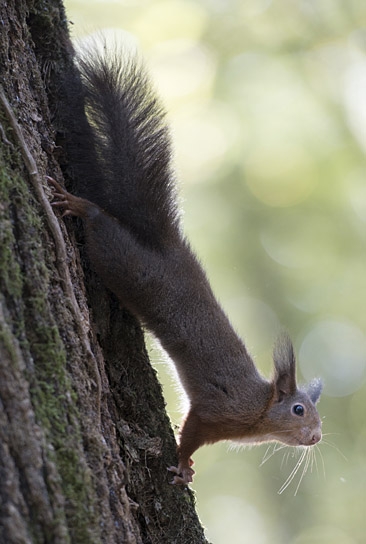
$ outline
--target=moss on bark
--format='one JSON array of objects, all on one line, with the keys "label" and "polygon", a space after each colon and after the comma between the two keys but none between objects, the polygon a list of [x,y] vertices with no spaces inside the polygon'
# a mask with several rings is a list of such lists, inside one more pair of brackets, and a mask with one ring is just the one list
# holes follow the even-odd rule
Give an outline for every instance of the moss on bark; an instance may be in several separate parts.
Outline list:
[{"label": "moss on bark", "polygon": [[[59,222],[66,244],[66,259],[78,307],[76,311],[69,297],[46,210],[30,180],[33,175],[25,165],[17,137],[0,105],[0,496],[0,541],[10,543],[170,543],[206,543],[195,512],[192,492],[170,486],[166,467],[175,463],[175,441],[166,413],[160,385],[148,360],[140,326],[103,288],[83,257],[82,268],[74,234],[78,227],[71,221]],[[59,0],[10,0],[0,5],[0,69],[1,85],[24,137],[24,142],[36,162],[40,181],[48,174],[61,178],[55,139],[64,129],[62,111],[66,107],[59,78],[72,66],[64,8]],[[41,191],[50,191],[45,183]]]}]

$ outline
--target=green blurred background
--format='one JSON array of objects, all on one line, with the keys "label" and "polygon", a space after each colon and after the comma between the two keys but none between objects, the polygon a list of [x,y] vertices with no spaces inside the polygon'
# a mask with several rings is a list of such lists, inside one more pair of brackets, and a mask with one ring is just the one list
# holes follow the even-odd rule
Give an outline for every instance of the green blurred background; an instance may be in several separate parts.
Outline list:
[{"label": "green blurred background", "polygon": [[[185,229],[207,270],[216,293],[263,373],[270,376],[272,342],[281,325],[289,329],[297,349],[300,380],[322,376],[326,385],[319,406],[323,421],[324,441],[320,444],[312,470],[307,471],[295,496],[302,471],[282,494],[277,493],[297,462],[296,453],[277,452],[261,467],[266,446],[232,452],[226,444],[204,447],[195,454],[197,508],[212,543],[284,544],[332,543],[351,544],[366,542],[366,384],[366,313],[365,309],[366,231],[366,2],[359,0],[250,0],[142,1],[65,0],[74,36],[81,38],[101,29],[117,43],[128,43],[142,51],[168,111],[175,147],[175,161],[181,185]],[[180,423],[180,399],[161,354],[153,348],[173,424]]]}]

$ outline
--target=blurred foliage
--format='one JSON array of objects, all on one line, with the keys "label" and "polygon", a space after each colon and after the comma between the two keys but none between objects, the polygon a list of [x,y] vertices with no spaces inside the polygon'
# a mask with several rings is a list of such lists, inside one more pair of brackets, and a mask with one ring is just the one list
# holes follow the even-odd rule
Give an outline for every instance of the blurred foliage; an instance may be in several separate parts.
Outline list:
[{"label": "blurred foliage", "polygon": [[[281,496],[277,493],[297,462],[293,450],[281,450],[259,467],[266,450],[265,446],[235,453],[222,444],[203,448],[195,455],[197,473],[193,488],[197,490],[198,510],[210,539],[216,544],[227,542],[266,544],[304,544],[313,543],[354,544],[366,541],[366,425],[365,421],[366,329],[365,295],[366,245],[366,3],[356,0],[255,0],[137,1],[67,0],[66,5],[76,36],[82,37],[101,28],[117,42],[135,44],[143,53],[168,110],[176,153],[176,163],[184,199],[185,229],[208,271],[216,293],[265,374],[271,373],[271,343],[281,325],[289,329],[299,353],[299,375],[307,380],[316,375],[324,376],[325,388],[319,407],[324,420],[324,437],[311,470],[305,475],[294,498],[301,472]],[[180,422],[178,403],[164,364],[158,366],[173,422]]]}]

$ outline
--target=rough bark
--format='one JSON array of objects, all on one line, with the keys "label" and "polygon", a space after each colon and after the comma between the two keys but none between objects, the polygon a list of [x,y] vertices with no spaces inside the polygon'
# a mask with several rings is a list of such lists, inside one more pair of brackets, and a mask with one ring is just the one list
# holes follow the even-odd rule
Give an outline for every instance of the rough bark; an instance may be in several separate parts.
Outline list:
[{"label": "rough bark", "polygon": [[61,178],[56,144],[57,79],[70,64],[67,35],[67,22],[62,3],[57,0],[0,0],[0,74],[3,95],[0,104],[0,471],[0,542],[9,544],[42,543],[206,543],[195,511],[192,492],[170,486],[166,467],[175,463],[175,441],[165,410],[161,389],[147,356],[140,326],[103,287],[79,256],[73,220],[60,221],[49,206],[50,191],[44,181],[46,173]]}]

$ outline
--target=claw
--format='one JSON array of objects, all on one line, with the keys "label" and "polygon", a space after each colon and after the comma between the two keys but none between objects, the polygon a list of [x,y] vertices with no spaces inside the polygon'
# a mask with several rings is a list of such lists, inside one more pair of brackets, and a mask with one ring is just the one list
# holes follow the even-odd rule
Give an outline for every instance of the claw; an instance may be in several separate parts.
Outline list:
[{"label": "claw", "polygon": [[61,187],[61,185],[55,180],[51,177],[47,175],[46,178],[49,183],[56,189],[57,189],[58,193],[54,193],[55,196],[65,196],[65,193],[67,193],[67,191]]},{"label": "claw", "polygon": [[46,176],[47,181],[54,189],[53,196],[56,200],[50,204],[56,208],[65,208],[62,214],[62,218],[69,215],[77,216],[85,218],[91,210],[99,209],[97,206],[92,204],[88,201],[84,199],[71,194],[67,191],[55,180],[51,176]]},{"label": "claw", "polygon": [[173,485],[186,485],[192,482],[193,480],[193,476],[195,473],[193,469],[189,468],[185,468],[181,469],[177,467],[172,466],[167,468],[168,471],[174,473],[175,475],[173,479],[170,483]]}]

